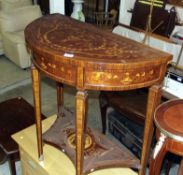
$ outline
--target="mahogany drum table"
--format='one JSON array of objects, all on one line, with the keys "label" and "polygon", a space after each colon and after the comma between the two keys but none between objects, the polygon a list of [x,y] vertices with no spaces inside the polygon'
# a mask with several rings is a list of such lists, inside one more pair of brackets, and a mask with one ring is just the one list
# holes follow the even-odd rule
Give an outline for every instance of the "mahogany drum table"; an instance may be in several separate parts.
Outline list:
[{"label": "mahogany drum table", "polygon": [[[44,134],[44,141],[49,143],[57,147],[67,154],[76,166],[76,174],[79,175],[87,173],[97,169],[114,166],[127,166],[135,168],[139,168],[136,160],[120,149],[104,136],[86,127],[87,101],[87,90],[121,91],[145,87],[149,87],[149,91],[146,116],[144,138],[139,174],[145,174],[145,170],[153,131],[153,114],[155,107],[159,104],[161,93],[160,94],[161,86],[158,86],[163,80],[168,62],[171,60],[172,56],[166,53],[156,50],[144,45],[111,33],[103,31],[89,24],[77,21],[68,17],[57,14],[42,17],[29,24],[25,30],[25,36],[26,42],[32,56],[32,79],[36,118],[37,135],[39,159],[43,161],[42,130],[40,116],[41,112],[40,89],[40,72],[46,75],[57,82],[57,91],[59,112],[57,120],[50,130]],[[62,109],[63,103],[63,84],[71,85],[77,89],[76,100],[76,107],[75,118],[66,110]]]}]

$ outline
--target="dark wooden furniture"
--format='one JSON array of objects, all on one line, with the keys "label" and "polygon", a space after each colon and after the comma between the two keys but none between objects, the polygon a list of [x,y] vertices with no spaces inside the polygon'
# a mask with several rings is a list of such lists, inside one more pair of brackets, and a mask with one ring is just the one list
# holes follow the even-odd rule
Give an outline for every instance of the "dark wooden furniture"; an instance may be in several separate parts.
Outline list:
[{"label": "dark wooden furniture", "polygon": [[104,29],[106,29],[112,32],[112,30],[115,24],[116,24],[117,18],[117,13],[118,13],[117,11],[113,9],[114,10],[110,10],[112,11],[105,13],[107,12],[95,12],[95,16],[97,27]]},{"label": "dark wooden furniture", "polygon": [[49,5],[49,0],[37,0],[37,4],[40,5],[41,10],[44,15],[47,14],[49,14],[50,10]]},{"label": "dark wooden furniture", "polygon": [[[61,100],[63,96],[63,88],[61,83],[67,84],[76,87],[77,91],[76,98],[76,112],[75,116],[76,124],[76,147],[75,163],[76,165],[76,174],[81,175],[83,171],[83,162],[86,151],[84,142],[87,129],[86,130],[87,99],[88,97],[87,90],[121,91],[145,87],[150,87],[149,90],[146,116],[143,149],[141,159],[141,168],[139,172],[141,175],[145,173],[147,159],[152,136],[153,126],[153,114],[155,107],[159,104],[161,93],[161,88],[158,84],[163,80],[165,74],[168,61],[170,61],[172,56],[163,52],[156,50],[144,45],[111,33],[105,32],[89,24],[83,23],[62,15],[54,14],[56,15],[45,16],[29,24],[25,30],[25,37],[27,45],[32,55],[32,69],[33,91],[35,102],[37,134],[39,159],[43,160],[42,134],[42,130],[40,117],[41,113],[40,88],[40,71],[61,84],[58,88],[58,101],[61,107],[63,103]],[[61,112],[61,117],[64,117],[64,113]],[[65,140],[69,140],[67,136]]]},{"label": "dark wooden furniture", "polygon": [[7,156],[3,150],[1,148],[0,151],[0,164],[2,164],[7,160]]},{"label": "dark wooden furniture", "polygon": [[151,12],[151,4],[148,0],[142,1],[136,0],[133,11],[132,12],[132,16],[130,24],[130,26],[142,29],[146,31],[147,31],[147,25],[150,21],[151,25],[148,31],[148,32],[152,32],[163,36],[170,37],[170,35],[172,32],[174,28],[176,20],[176,13],[175,9],[167,10],[165,8],[166,0],[159,1],[155,1],[151,16],[149,16]]},{"label": "dark wooden furniture", "polygon": [[99,100],[101,113],[102,125],[102,131],[105,135],[106,129],[106,121],[107,109],[110,107],[117,111],[122,115],[127,117],[131,120],[141,125],[144,125],[146,113],[147,96],[147,92],[137,89],[139,90],[133,90],[121,92],[107,92],[103,91],[100,93]]},{"label": "dark wooden furniture", "polygon": [[[183,129],[182,125],[183,119],[183,100],[181,99],[175,99],[177,100],[172,100],[164,103],[157,108],[155,112],[154,119],[157,129],[157,133],[158,141],[155,147],[151,158],[150,167],[150,175],[159,175],[160,173],[162,162],[167,152],[170,152],[180,156],[183,156]],[[180,171],[182,175],[182,173],[183,169],[181,164]]]},{"label": "dark wooden furniture", "polygon": [[12,175],[16,175],[15,162],[15,161],[19,159],[19,155],[18,146],[15,141],[11,138],[11,135],[35,123],[34,115],[34,108],[26,101],[22,98],[21,97],[17,97],[17,98],[10,99],[6,101],[0,103],[0,145],[2,150],[0,150],[0,156],[3,160],[6,156],[8,160],[9,160],[11,173]]}]

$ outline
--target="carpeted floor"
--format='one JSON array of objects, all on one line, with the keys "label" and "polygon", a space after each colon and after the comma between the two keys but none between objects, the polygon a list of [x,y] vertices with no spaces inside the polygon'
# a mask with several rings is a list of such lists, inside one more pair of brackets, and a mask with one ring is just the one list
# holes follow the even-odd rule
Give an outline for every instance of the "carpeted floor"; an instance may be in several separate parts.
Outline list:
[{"label": "carpeted floor", "polygon": [[[23,97],[25,99],[30,103],[33,104],[32,89],[30,70],[31,69],[23,70],[18,67],[13,63],[3,56],[1,56],[0,59],[0,102],[12,98],[19,96]],[[42,77],[41,85],[42,97],[42,111],[46,116],[50,116],[56,113],[57,112],[56,101],[56,89],[55,82],[45,77]],[[90,91],[89,93],[88,110],[88,125],[100,130],[101,130],[101,125],[99,105],[98,97],[99,93],[95,91]],[[74,111],[75,101],[75,97],[76,91],[73,87],[65,86],[64,91],[64,106],[68,108],[73,111]],[[10,175],[10,173],[8,168],[8,164],[7,161],[4,165],[0,165],[0,175]],[[21,173],[20,162],[17,162],[16,167],[18,171],[17,175],[21,175]],[[172,175],[176,174],[177,168],[177,166],[173,166],[175,168],[171,169],[170,175]]]},{"label": "carpeted floor", "polygon": [[25,84],[29,82],[30,82],[30,69],[26,69],[26,70],[21,69],[8,59],[1,55],[0,58],[0,93],[2,93],[6,90],[10,90],[10,88],[14,88],[20,85],[21,84]]}]

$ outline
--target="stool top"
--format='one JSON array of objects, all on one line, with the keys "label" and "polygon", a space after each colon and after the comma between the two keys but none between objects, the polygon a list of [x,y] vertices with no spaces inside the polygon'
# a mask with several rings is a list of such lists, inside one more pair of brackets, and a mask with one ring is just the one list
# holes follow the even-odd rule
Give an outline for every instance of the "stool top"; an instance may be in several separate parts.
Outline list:
[{"label": "stool top", "polygon": [[168,101],[158,107],[155,112],[154,120],[157,127],[163,134],[177,141],[183,142],[183,99],[178,99],[174,100]]},{"label": "stool top", "polygon": [[[0,105],[0,146],[6,154],[7,155],[11,155],[15,153],[18,153],[18,146],[15,142],[11,137],[11,135],[35,123],[34,116],[34,107],[21,97],[16,97],[18,98],[14,98],[1,102]],[[46,118],[43,116],[42,114],[42,118]],[[0,153],[1,155],[1,151]]]}]

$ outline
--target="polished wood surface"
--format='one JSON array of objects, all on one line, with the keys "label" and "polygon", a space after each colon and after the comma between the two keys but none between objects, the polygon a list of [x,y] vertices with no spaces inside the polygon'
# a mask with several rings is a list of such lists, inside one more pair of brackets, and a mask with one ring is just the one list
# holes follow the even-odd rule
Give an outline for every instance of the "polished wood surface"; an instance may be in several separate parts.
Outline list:
[{"label": "polished wood surface", "polygon": [[18,147],[16,143],[12,140],[11,135],[20,130],[24,128],[29,126],[35,122],[34,119],[34,108],[27,102],[22,98],[21,97],[19,98],[10,99],[6,101],[0,103],[0,121],[1,119],[0,126],[0,131],[1,129],[0,136],[0,143],[1,147],[3,147],[6,152],[6,154],[10,154],[14,152],[18,152]]},{"label": "polished wood surface", "polygon": [[[20,149],[21,159],[21,163],[23,171],[23,175],[74,175],[75,173],[75,169],[73,164],[66,155],[59,150],[47,144],[44,145],[44,165],[41,165],[37,158],[38,156],[37,151],[35,151],[37,148],[36,130],[36,126],[34,125],[21,131],[13,135],[13,139],[18,143]],[[90,173],[90,175],[137,175],[137,173],[132,170],[128,168],[112,168],[108,169],[100,170]],[[45,119],[42,123],[43,127],[43,132],[45,132],[50,128],[57,118],[57,116],[56,115],[48,117],[46,120]]]},{"label": "polished wood surface", "polygon": [[[163,160],[167,152],[170,152],[180,156],[183,156],[183,129],[182,125],[183,113],[183,100],[181,99],[177,99],[175,100],[167,101],[158,107],[155,113],[154,119],[157,127],[157,137],[158,141],[155,147],[151,158],[150,165],[150,175],[159,175],[160,173],[161,168]],[[179,174],[181,174],[183,170],[182,163],[181,164],[179,170]]]},{"label": "polished wood surface", "polygon": [[86,126],[87,100],[87,90],[107,90],[111,91],[116,90],[127,90],[150,86],[149,95],[146,116],[143,148],[141,160],[141,166],[140,173],[141,175],[145,173],[147,159],[152,135],[151,132],[153,119],[152,118],[154,110],[159,101],[159,92],[161,88],[152,85],[159,84],[163,80],[167,65],[173,56],[158,50],[156,50],[144,45],[111,33],[103,31],[89,24],[83,23],[62,15],[56,14],[51,15],[45,16],[36,20],[27,26],[25,30],[25,37],[27,45],[32,55],[32,61],[34,65],[32,68],[33,82],[36,115],[37,121],[36,119],[38,134],[38,144],[39,158],[41,158],[43,154],[42,146],[41,145],[42,139],[40,121],[40,102],[39,73],[41,72],[58,82],[74,86],[78,91],[76,97],[76,160],[77,164],[76,169],[76,174],[81,175],[83,160],[84,135]]},{"label": "polished wood surface", "polygon": [[154,118],[156,126],[158,127],[160,131],[169,137],[177,140],[183,142],[183,129],[182,125],[183,121],[183,101],[182,99],[180,100],[172,100],[167,102],[162,105],[160,105],[156,111],[156,114]]},{"label": "polished wood surface", "polygon": [[121,90],[138,88],[151,85],[160,82],[164,77],[164,73],[166,68],[167,62],[171,59],[171,55],[153,49],[149,47],[126,38],[120,37],[114,34],[105,32],[89,24],[79,22],[73,19],[60,15],[50,15],[36,20],[25,29],[25,38],[28,46],[32,51],[33,58],[32,59],[34,65],[46,74],[56,80],[74,86],[78,89],[109,90]]},{"label": "polished wood surface", "polygon": [[[3,155],[7,157],[9,161],[10,165],[10,170],[12,174],[13,175],[17,174],[16,173],[15,165],[15,161],[19,159],[19,153],[18,146],[15,141],[11,138],[11,135],[35,123],[34,114],[34,108],[26,101],[22,98],[21,97],[17,97],[17,98],[10,99],[0,103],[0,146],[2,150],[0,152],[0,159],[4,159],[4,157],[1,157]],[[42,118],[46,118],[43,116],[42,114]],[[0,161],[4,161],[2,160],[0,160]]]}]

